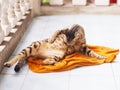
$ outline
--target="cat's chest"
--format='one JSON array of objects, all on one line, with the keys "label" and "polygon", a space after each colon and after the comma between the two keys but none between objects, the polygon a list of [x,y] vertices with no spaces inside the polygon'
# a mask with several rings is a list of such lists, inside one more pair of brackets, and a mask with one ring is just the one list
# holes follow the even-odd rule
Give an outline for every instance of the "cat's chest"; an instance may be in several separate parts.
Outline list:
[{"label": "cat's chest", "polygon": [[50,47],[49,48],[61,50],[65,51],[67,47],[67,44],[63,41],[56,40],[54,43],[50,44]]}]

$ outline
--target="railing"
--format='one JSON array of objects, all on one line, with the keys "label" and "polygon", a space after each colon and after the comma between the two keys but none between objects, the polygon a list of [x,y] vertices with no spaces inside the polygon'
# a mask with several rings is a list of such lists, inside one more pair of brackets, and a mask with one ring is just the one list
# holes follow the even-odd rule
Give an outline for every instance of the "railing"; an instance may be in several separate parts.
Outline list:
[{"label": "railing", "polygon": [[23,16],[27,13],[28,13],[29,8],[30,10],[30,5],[29,0],[2,0],[1,3],[1,8],[0,12],[1,10],[1,14],[0,21],[1,19],[0,24],[0,29],[1,27],[0,32],[0,44],[2,44],[2,42],[5,38],[3,37],[7,37],[11,32],[13,32],[15,26],[18,25],[22,24],[23,23],[19,21],[24,18]]},{"label": "railing", "polygon": [[[63,5],[69,3],[67,2],[71,2],[72,5],[89,5],[87,4],[91,3],[95,5],[106,5],[115,4],[120,5],[120,0],[41,0],[43,5],[44,4],[47,5],[45,4],[54,5]],[[65,3],[66,2],[68,3]]]},{"label": "railing", "polygon": [[2,0],[1,4],[1,8],[0,12],[1,10],[0,23],[0,71],[1,71],[4,61],[7,60],[16,47],[17,45],[17,44],[22,36],[28,25],[30,20],[31,20],[31,9],[29,0]]},{"label": "railing", "polygon": [[79,14],[77,13],[81,14],[79,13],[94,14],[120,14],[120,0],[41,0],[40,11],[42,12],[39,12],[43,15],[47,15],[60,14]]}]

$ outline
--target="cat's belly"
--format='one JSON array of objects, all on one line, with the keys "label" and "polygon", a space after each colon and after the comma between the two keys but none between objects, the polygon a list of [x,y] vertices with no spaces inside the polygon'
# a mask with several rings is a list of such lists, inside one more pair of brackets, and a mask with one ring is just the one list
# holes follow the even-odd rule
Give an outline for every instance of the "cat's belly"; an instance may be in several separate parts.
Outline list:
[{"label": "cat's belly", "polygon": [[38,54],[38,56],[40,56],[42,58],[48,58],[52,57],[57,56],[61,58],[64,56],[65,52],[64,52],[60,50],[48,49],[42,49],[44,50],[40,50]]}]

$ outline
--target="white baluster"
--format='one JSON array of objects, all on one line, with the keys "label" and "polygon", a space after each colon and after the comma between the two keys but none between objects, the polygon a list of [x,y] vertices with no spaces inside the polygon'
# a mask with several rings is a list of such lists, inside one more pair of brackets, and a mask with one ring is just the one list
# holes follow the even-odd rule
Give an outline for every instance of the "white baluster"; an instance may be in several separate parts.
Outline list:
[{"label": "white baluster", "polygon": [[15,2],[14,6],[15,14],[17,18],[17,21],[20,21],[22,18],[22,13],[20,9],[20,2],[18,1],[19,2]]},{"label": "white baluster", "polygon": [[4,32],[4,35],[7,36],[9,35],[11,28],[11,26],[8,20],[8,16],[7,12],[3,11],[5,12],[2,11],[1,16],[1,27]]},{"label": "white baluster", "polygon": [[28,0],[24,0],[25,6],[26,6],[26,10],[29,10],[30,8],[30,1]]},{"label": "white baluster", "polygon": [[72,0],[72,4],[75,5],[86,5],[87,4],[87,0]]},{"label": "white baluster", "polygon": [[27,11],[26,8],[24,1],[25,0],[20,0],[20,8],[22,12],[22,15],[25,15],[26,11]]},{"label": "white baluster", "polygon": [[63,3],[64,0],[50,0],[50,5],[63,5],[64,1]]},{"label": "white baluster", "polygon": [[109,5],[110,4],[110,0],[95,0],[95,5]]},{"label": "white baluster", "polygon": [[14,28],[15,27],[17,23],[17,19],[15,13],[14,8],[11,4],[8,9],[8,19],[10,23],[12,28]]},{"label": "white baluster", "polygon": [[1,23],[0,26],[0,44],[3,42],[4,38],[4,32],[1,27]]}]

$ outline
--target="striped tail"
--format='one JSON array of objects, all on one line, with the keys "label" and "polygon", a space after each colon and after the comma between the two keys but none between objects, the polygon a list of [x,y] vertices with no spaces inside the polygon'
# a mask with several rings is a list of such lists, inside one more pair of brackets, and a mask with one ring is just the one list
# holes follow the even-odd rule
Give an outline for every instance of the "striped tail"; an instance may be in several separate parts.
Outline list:
[{"label": "striped tail", "polygon": [[22,66],[26,63],[27,59],[27,57],[23,57],[25,58],[21,58],[18,62],[14,68],[15,73],[16,72],[19,72]]}]

